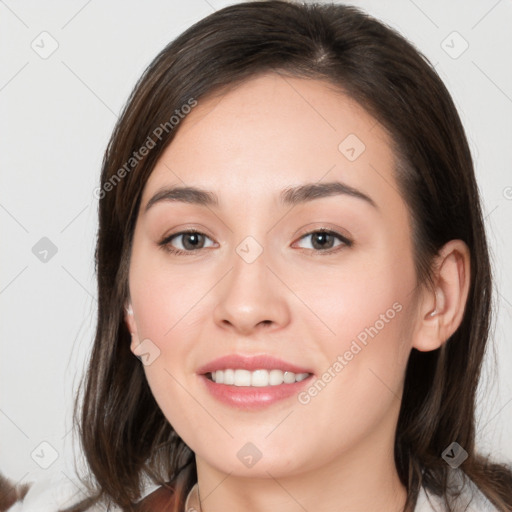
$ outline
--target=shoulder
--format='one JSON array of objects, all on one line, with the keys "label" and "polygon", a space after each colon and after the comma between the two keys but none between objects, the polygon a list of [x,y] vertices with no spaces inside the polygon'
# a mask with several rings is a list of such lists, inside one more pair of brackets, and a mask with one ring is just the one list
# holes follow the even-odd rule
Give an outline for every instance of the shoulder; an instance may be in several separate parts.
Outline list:
[{"label": "shoulder", "polygon": [[[499,512],[471,480],[466,477],[462,471],[457,469],[452,472],[450,476],[450,493],[452,496],[451,501],[454,512]],[[446,508],[444,504],[444,499],[427,491],[422,487],[418,497],[417,503],[414,512],[445,512]]]},{"label": "shoulder", "polygon": [[[63,511],[80,503],[86,496],[82,488],[75,482],[58,475],[35,481],[30,487],[24,497],[10,506],[5,512],[52,512]],[[172,490],[149,484],[146,488],[145,496],[136,507],[137,512],[169,512],[174,503]],[[120,508],[113,506],[107,508],[103,505],[97,504],[87,508],[87,512],[122,512]]]},{"label": "shoulder", "polygon": [[136,512],[171,512],[174,510],[175,502],[175,494],[173,490],[170,486],[163,486],[158,488],[149,494],[138,503],[136,507]]},{"label": "shoulder", "polygon": [[[80,488],[70,480],[61,479],[54,476],[38,480],[31,485],[23,499],[14,503],[8,510],[8,512],[54,512],[65,509],[74,505],[84,496]],[[99,510],[91,509],[91,512],[99,512]]]}]

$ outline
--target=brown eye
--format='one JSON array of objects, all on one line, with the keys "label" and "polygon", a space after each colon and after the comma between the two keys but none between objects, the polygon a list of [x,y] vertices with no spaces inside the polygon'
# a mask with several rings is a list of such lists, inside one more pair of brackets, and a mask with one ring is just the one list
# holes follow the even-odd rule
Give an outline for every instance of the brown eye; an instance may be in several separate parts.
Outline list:
[{"label": "brown eye", "polygon": [[[191,231],[185,231],[173,234],[167,237],[158,244],[170,253],[181,254],[193,253],[197,250],[205,248],[205,239],[209,239],[206,235],[197,231],[189,230]],[[177,239],[182,248],[177,248],[172,244]]]},{"label": "brown eye", "polygon": [[[353,245],[351,241],[342,235],[336,232],[328,230],[317,230],[306,234],[299,239],[302,240],[310,237],[312,249],[318,252],[333,252],[330,250],[340,247]],[[334,245],[337,238],[340,243]]]}]

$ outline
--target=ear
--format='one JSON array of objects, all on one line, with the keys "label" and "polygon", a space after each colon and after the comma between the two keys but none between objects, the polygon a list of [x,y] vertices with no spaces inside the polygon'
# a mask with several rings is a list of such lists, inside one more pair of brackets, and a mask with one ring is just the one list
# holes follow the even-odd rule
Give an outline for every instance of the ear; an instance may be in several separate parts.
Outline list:
[{"label": "ear", "polygon": [[130,348],[133,353],[135,348],[139,343],[137,328],[135,320],[132,306],[129,300],[125,305],[125,312],[124,317],[125,323],[132,337],[131,344]]},{"label": "ear", "polygon": [[462,321],[470,286],[470,252],[466,244],[461,240],[450,240],[439,252],[436,258],[433,277],[434,287],[424,292],[423,299],[420,304],[418,312],[418,317],[414,333],[412,346],[420,351],[429,351],[437,349],[442,346],[457,329]]}]

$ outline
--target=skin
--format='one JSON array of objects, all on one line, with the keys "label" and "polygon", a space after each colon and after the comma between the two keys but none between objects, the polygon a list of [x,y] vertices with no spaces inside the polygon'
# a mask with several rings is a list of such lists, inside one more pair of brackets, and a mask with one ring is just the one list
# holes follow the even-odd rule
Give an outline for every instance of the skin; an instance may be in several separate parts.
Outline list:
[{"label": "skin", "polygon": [[[414,268],[410,216],[393,174],[394,158],[386,131],[360,106],[325,82],[287,77],[272,73],[261,75],[228,92],[202,99],[180,125],[175,139],[164,152],[145,186],[133,241],[129,277],[130,301],[134,313],[126,315],[134,353],[142,340],[149,339],[156,359],[144,368],[153,394],[166,417],[195,454],[203,511],[245,510],[250,511],[349,511],[402,510],[407,495],[394,466],[393,447],[407,360],[411,349],[434,350],[440,346],[460,324],[469,284],[469,252],[462,241],[452,241],[441,250],[435,266],[435,289],[419,287]],[[227,354],[269,354],[309,369],[319,378],[350,348],[352,341],[398,302],[402,309],[305,405],[293,397],[256,411],[242,411],[219,402],[207,392],[196,370],[207,362]],[[377,207],[350,195],[334,195],[294,206],[281,206],[276,198],[282,189],[308,182],[340,181],[370,196]],[[158,190],[171,185],[191,185],[211,190],[219,196],[219,208],[167,201],[156,202],[146,213],[143,208]],[[172,255],[157,244],[167,236],[193,227],[206,235],[189,255]],[[315,236],[304,236],[323,226],[353,240],[351,247],[334,238],[325,250],[314,246]],[[248,235],[254,238],[265,250],[249,265],[235,250]],[[350,134],[355,134],[367,148],[352,162],[337,147]],[[263,454],[255,465],[246,468],[236,454],[249,441]],[[170,244],[183,251],[191,237],[177,236]]]}]

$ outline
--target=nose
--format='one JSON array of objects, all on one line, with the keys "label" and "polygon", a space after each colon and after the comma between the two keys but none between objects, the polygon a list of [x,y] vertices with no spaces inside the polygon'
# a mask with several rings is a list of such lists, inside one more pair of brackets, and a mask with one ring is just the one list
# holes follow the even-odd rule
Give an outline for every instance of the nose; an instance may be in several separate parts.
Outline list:
[{"label": "nose", "polygon": [[265,250],[253,261],[235,253],[232,260],[234,265],[219,285],[214,312],[214,322],[223,329],[230,329],[240,335],[250,335],[263,329],[267,332],[285,327],[290,321],[289,298],[291,294],[274,268],[270,268],[267,262]]}]

